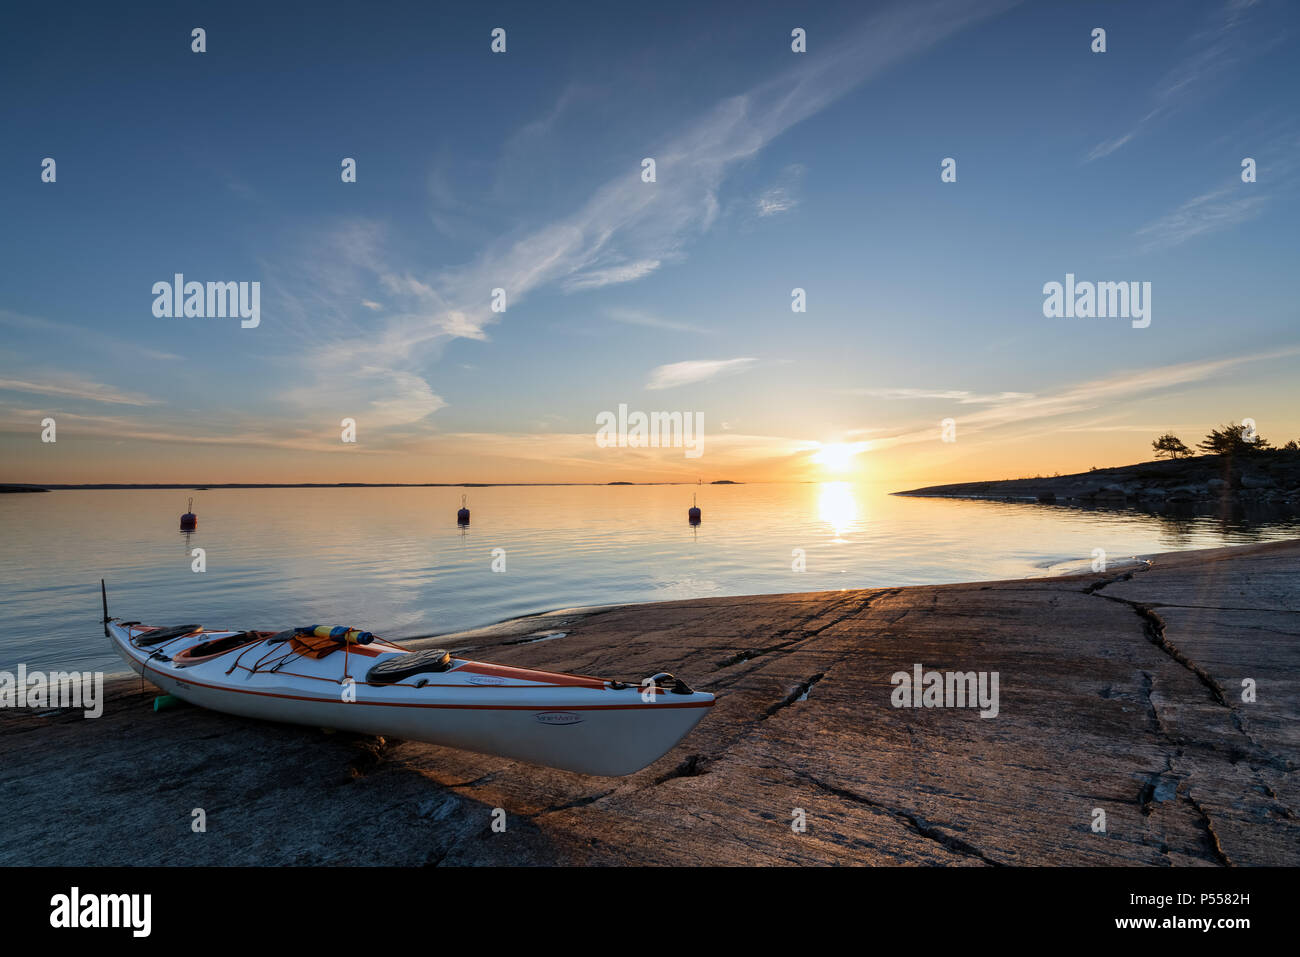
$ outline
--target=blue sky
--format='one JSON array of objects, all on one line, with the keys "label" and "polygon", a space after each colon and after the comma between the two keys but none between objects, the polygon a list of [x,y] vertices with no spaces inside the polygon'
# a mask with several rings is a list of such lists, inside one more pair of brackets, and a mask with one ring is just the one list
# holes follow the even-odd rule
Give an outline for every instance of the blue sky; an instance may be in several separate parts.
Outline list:
[{"label": "blue sky", "polygon": [[[898,4],[641,6],[389,4],[383,10],[327,3],[278,12],[239,4],[12,10],[1,41],[4,281],[0,286],[0,481],[507,481],[817,477],[817,443],[863,443],[852,473],[884,480],[998,477],[1143,459],[1152,436],[1171,428],[1193,441],[1215,424],[1251,416],[1274,442],[1299,436],[1295,291],[1300,7],[1282,2],[1016,4],[942,1]],[[618,406],[705,413],[706,454],[594,447],[595,416]],[[1044,318],[1042,286],[1070,272],[1085,280],[1152,282],[1152,324]],[[151,286],[180,272],[189,280],[261,282],[261,326],[243,330],[236,319],[155,318]],[[957,419],[959,442],[938,442],[939,419]],[[358,444],[338,441],[343,416],[358,420]],[[59,422],[56,446],[39,442],[42,417]],[[341,158],[357,159],[357,183],[340,182]],[[191,53],[190,29],[207,30],[207,53]],[[1092,28],[1107,29],[1107,53],[1090,52]],[[808,312],[790,312],[793,287],[807,289]],[[957,182],[940,183],[942,158],[957,159]],[[507,30],[507,53],[489,51],[492,28]],[[808,53],[790,51],[792,28],[807,30]],[[656,157],[657,183],[641,182],[642,158]],[[1245,156],[1258,161],[1258,182],[1240,182]],[[40,182],[42,158],[57,160],[57,182]],[[507,290],[506,313],[489,311],[494,287]]]}]

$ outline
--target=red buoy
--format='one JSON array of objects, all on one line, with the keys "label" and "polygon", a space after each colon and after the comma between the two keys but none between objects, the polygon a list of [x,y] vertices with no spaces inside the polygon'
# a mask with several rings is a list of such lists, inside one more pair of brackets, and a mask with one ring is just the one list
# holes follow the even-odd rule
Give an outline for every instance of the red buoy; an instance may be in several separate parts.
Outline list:
[{"label": "red buoy", "polygon": [[195,530],[197,526],[197,516],[193,513],[192,508],[193,498],[188,499],[187,512],[180,517],[180,526],[181,530],[186,531]]}]

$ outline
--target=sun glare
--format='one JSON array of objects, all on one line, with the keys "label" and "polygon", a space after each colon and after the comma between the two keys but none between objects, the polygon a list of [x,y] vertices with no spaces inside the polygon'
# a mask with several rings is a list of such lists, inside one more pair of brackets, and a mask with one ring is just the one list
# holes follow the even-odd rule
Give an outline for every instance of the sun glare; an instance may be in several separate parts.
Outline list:
[{"label": "sun glare", "polygon": [[856,526],[858,519],[858,506],[851,484],[847,482],[829,482],[820,484],[818,496],[818,517],[832,528],[837,541]]},{"label": "sun glare", "polygon": [[838,474],[849,471],[854,465],[854,458],[866,449],[866,443],[834,443],[821,446],[811,457],[812,461],[817,464],[826,472]]}]

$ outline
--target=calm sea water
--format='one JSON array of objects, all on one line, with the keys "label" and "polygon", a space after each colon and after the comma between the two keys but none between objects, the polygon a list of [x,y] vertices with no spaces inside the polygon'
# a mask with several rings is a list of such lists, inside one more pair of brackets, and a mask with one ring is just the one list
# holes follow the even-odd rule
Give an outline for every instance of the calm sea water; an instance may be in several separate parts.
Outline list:
[{"label": "calm sea water", "polygon": [[[1035,505],[892,497],[881,487],[832,483],[722,486],[504,487],[468,489],[473,525],[460,530],[454,520],[463,489],[161,490],[63,491],[0,495],[0,671],[17,667],[125,670],[101,633],[98,581],[107,578],[111,614],[152,623],[277,629],[312,623],[353,624],[398,639],[462,629],[532,612],[578,605],[1039,576],[1086,568],[1096,547],[1112,561],[1151,553],[1300,536],[1295,519],[1249,522],[1207,518],[1166,519],[1133,512],[1084,511]],[[199,530],[180,534],[177,524],[188,494],[194,494]],[[704,523],[693,529],[685,520],[692,495],[699,494]],[[194,548],[206,550],[206,572],[191,571]],[[803,549],[806,572],[793,572],[794,549]],[[494,549],[504,549],[504,571],[493,572]]]}]

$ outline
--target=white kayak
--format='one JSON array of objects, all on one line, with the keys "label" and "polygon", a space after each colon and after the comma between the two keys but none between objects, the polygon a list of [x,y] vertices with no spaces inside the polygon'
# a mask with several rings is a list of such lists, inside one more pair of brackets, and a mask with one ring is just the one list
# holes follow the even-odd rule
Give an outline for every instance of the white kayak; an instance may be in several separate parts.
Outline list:
[{"label": "white kayak", "polygon": [[384,639],[351,629],[316,629],[294,629],[277,633],[203,629],[196,625],[163,628],[106,618],[105,627],[113,644],[132,669],[169,694],[195,705],[242,716],[421,741],[594,775],[626,775],[642,769],[667,753],[695,726],[714,703],[714,695],[694,691],[668,673],[656,675],[638,685],[586,676],[523,669],[457,658],[442,650],[412,652]]}]

